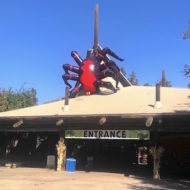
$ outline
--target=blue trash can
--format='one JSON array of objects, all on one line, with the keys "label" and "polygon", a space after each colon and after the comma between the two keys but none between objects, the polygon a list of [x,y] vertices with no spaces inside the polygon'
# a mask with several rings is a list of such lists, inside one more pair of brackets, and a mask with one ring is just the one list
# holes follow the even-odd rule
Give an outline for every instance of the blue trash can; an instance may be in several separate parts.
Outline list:
[{"label": "blue trash can", "polygon": [[67,160],[66,158],[66,171],[69,172],[75,172],[76,164],[76,159],[72,158],[68,158]]}]

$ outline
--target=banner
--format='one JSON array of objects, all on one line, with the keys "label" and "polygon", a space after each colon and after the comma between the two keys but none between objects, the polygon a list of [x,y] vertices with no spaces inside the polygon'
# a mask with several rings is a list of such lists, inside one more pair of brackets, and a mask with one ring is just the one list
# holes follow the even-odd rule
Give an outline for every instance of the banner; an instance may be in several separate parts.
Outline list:
[{"label": "banner", "polygon": [[150,138],[150,132],[147,130],[67,130],[66,133],[66,138],[86,139],[126,139],[143,140],[149,140]]}]

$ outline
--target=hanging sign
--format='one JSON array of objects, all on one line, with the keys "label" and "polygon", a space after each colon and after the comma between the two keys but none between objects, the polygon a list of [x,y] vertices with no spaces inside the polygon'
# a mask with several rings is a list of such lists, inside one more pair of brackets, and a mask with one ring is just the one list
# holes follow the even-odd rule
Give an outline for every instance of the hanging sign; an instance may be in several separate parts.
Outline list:
[{"label": "hanging sign", "polygon": [[66,131],[66,138],[74,138],[91,139],[124,139],[149,140],[150,138],[150,134],[148,130],[70,130]]}]

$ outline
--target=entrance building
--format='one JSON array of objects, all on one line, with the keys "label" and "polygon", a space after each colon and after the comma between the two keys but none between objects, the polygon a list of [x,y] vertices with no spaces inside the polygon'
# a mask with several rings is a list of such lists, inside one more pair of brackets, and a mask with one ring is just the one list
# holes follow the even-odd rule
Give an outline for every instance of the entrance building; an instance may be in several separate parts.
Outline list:
[{"label": "entrance building", "polygon": [[22,161],[23,158],[31,158],[33,155],[33,161],[36,160],[46,165],[47,155],[56,155],[56,144],[60,137],[64,137],[67,148],[67,157],[75,157],[77,160],[77,165],[78,169],[93,169],[90,164],[94,165],[93,167],[100,170],[106,166],[114,168],[120,165],[125,171],[129,168],[136,164],[140,168],[144,168],[146,165],[154,171],[154,177],[159,176],[159,166],[161,173],[165,170],[186,171],[190,166],[190,151],[189,147],[190,141],[190,105],[189,101],[190,93],[189,89],[182,89],[161,87],[160,102],[156,102],[155,87],[148,87],[130,86],[125,88],[121,88],[117,93],[111,94],[109,92],[103,91],[99,94],[88,96],[80,96],[69,100],[69,104],[65,105],[65,99],[41,105],[0,113],[0,161],[8,159],[10,155],[14,155],[15,161]]}]

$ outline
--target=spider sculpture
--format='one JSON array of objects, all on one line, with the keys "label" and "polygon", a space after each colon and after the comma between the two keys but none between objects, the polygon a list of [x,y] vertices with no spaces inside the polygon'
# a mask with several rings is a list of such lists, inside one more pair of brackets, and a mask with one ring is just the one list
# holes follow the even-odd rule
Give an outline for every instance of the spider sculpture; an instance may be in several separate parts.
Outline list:
[{"label": "spider sculpture", "polygon": [[[66,85],[70,88],[72,88],[72,87],[68,82],[68,80],[71,80],[76,81],[75,87],[71,90],[70,95],[71,98],[74,98],[82,89],[88,95],[92,94],[90,93],[95,93],[99,91],[99,87],[104,87],[110,89],[114,92],[115,92],[119,89],[118,86],[118,74],[120,70],[116,64],[111,60],[107,57],[107,54],[121,61],[124,61],[108,48],[104,48],[104,49],[99,48],[97,49],[91,49],[87,51],[87,54],[86,59],[83,60],[76,51],[71,51],[71,55],[74,59],[78,65],[79,67],[66,64],[63,65],[63,70],[64,68],[65,73],[62,77]],[[102,79],[106,78],[107,77],[112,77],[116,82],[116,87],[113,86],[111,82],[102,81]],[[71,71],[75,74],[70,74],[69,71]]]}]

